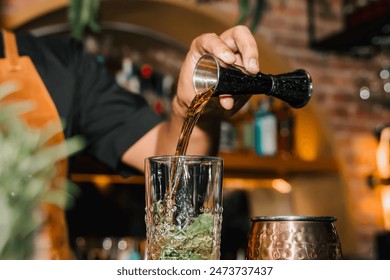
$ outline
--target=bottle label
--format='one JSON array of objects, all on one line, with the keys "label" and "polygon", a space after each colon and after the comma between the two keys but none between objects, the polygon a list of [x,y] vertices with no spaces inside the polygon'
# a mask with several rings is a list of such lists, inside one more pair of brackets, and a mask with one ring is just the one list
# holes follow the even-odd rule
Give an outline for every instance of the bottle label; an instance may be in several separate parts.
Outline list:
[{"label": "bottle label", "polygon": [[221,152],[230,152],[235,150],[236,144],[236,133],[235,129],[233,125],[226,121],[222,121],[221,124],[220,143],[219,147]]},{"label": "bottle label", "polygon": [[255,128],[255,147],[257,155],[271,156],[275,155],[277,151],[277,121],[275,115],[266,115],[256,119]]},{"label": "bottle label", "polygon": [[246,149],[253,149],[254,138],[253,133],[253,123],[248,122],[243,124],[243,148]]},{"label": "bottle label", "polygon": [[278,148],[281,155],[285,156],[290,155],[293,151],[293,136],[292,132],[293,128],[292,129],[293,124],[291,119],[281,121],[279,125],[279,141]]}]

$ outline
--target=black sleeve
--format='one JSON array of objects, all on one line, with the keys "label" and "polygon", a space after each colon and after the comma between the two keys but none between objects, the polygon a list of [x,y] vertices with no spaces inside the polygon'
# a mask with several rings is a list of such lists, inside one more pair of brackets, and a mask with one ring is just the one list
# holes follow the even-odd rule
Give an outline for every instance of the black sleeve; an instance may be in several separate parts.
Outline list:
[{"label": "black sleeve", "polygon": [[91,55],[86,52],[82,44],[78,41],[61,36],[51,36],[36,38],[30,35],[25,35],[18,39],[19,50],[22,55],[29,55],[32,59],[46,86],[61,116],[66,123],[65,130],[66,138],[75,135],[81,135],[86,139],[87,145],[86,151],[101,162],[122,175],[127,176],[134,174],[134,170],[121,163],[121,157],[126,150],[162,120],[151,108],[142,96],[128,92],[117,84],[113,74],[109,71]]},{"label": "black sleeve", "polygon": [[75,88],[81,104],[78,124],[81,133],[87,140],[88,145],[87,151],[99,160],[126,177],[133,173],[131,169],[122,164],[120,159],[124,152],[147,132],[160,122],[161,118],[157,116],[142,96],[128,92],[119,86],[116,82],[112,73],[108,71],[92,57],[83,51],[76,51],[77,56],[72,67],[76,75],[76,79]]}]

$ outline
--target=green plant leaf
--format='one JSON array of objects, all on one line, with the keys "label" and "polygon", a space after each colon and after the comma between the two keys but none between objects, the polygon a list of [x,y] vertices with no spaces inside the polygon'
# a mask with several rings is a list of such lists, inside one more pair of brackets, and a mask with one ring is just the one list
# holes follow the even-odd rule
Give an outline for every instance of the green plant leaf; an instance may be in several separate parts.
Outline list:
[{"label": "green plant leaf", "polygon": [[[47,141],[54,135],[62,130],[60,125],[48,124],[40,129],[32,129],[28,127],[19,119],[18,115],[34,108],[32,103],[19,101],[5,105],[1,103],[0,118],[0,238],[0,259],[23,259],[30,258],[33,248],[34,237],[44,218],[39,214],[43,203],[53,203],[66,208],[76,192],[74,186],[68,188],[68,181],[64,180],[63,185],[56,189],[50,188],[50,184],[56,175],[56,163],[70,155],[79,151],[84,147],[84,140],[80,137],[73,137],[60,144],[48,146]],[[12,94],[12,91],[18,88],[7,83],[0,85],[0,98]]]}]

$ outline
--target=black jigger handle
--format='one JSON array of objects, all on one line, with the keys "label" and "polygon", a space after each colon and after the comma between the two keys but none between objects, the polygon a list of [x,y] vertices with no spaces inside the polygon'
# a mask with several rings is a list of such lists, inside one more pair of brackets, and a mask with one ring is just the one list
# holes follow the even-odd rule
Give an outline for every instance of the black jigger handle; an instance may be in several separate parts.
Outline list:
[{"label": "black jigger handle", "polygon": [[294,108],[300,108],[306,105],[310,99],[312,94],[312,81],[311,77],[308,72],[302,69],[299,69],[292,72],[273,76],[271,75],[273,82],[273,86],[270,92],[266,93],[267,95],[271,95],[287,103]]},{"label": "black jigger handle", "polygon": [[273,96],[287,103],[294,108],[300,108],[306,105],[310,99],[312,94],[312,81],[310,76],[305,70],[300,69],[293,72],[276,75],[271,75],[260,73],[255,75],[249,73],[244,69],[236,65],[228,65],[218,59],[209,53],[200,58],[194,70],[193,81],[194,87],[197,94],[204,92],[214,87],[214,97],[225,94],[230,95],[243,95],[264,94]]}]

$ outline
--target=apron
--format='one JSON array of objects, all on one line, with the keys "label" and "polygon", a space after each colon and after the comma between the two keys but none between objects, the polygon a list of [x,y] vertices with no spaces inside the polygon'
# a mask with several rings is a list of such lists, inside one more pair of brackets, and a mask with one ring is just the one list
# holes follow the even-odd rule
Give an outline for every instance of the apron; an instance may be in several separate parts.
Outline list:
[{"label": "apron", "polygon": [[[0,59],[0,84],[9,81],[16,81],[19,85],[17,91],[7,96],[2,100],[5,102],[10,102],[26,100],[31,100],[34,104],[34,109],[20,116],[27,126],[33,129],[38,129],[49,122],[56,122],[61,127],[61,121],[54,103],[51,98],[45,86],[31,60],[29,56],[19,56],[15,35],[11,32],[3,30],[4,52],[4,59]],[[49,204],[45,204],[41,206],[45,217],[43,225],[37,235],[34,246],[34,259],[74,259],[68,243],[68,235],[64,209],[55,205]],[[61,186],[66,178],[67,174],[67,159],[57,162],[57,175],[50,187],[55,188]],[[64,141],[64,136],[61,131],[51,138],[46,145],[56,144]]]}]

